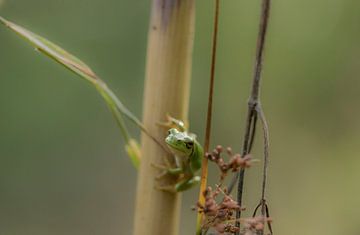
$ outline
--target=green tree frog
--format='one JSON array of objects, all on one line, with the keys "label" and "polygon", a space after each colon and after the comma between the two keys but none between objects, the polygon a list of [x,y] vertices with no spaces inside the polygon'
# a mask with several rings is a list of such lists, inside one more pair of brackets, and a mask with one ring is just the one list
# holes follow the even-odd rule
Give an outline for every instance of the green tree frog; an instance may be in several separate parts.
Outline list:
[{"label": "green tree frog", "polygon": [[181,175],[178,183],[176,183],[172,191],[180,192],[186,190],[200,182],[200,177],[194,174],[201,168],[201,164],[203,155],[203,150],[201,145],[196,141],[196,136],[192,134],[185,131],[179,131],[175,128],[171,128],[168,132],[165,142],[175,157],[176,168],[171,168],[167,169],[167,173],[174,175]]},{"label": "green tree frog", "polygon": [[171,152],[174,156],[175,160],[175,167],[171,167],[169,162],[167,167],[154,165],[156,167],[165,170],[156,178],[158,179],[167,174],[178,176],[177,184],[166,186],[161,186],[157,187],[158,189],[173,192],[180,192],[188,189],[200,182],[200,177],[195,175],[195,174],[201,167],[202,160],[203,156],[203,148],[196,139],[196,135],[191,133],[187,132],[185,125],[182,121],[178,120],[167,115],[167,122],[159,124],[165,127],[169,128],[167,137],[165,138],[165,142]]}]

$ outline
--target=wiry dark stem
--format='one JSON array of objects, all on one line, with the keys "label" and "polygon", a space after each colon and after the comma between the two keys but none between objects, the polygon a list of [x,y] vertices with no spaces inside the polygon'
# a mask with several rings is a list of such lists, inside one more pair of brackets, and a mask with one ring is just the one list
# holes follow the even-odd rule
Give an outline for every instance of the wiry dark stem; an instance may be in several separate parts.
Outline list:
[{"label": "wiry dark stem", "polygon": [[[262,213],[262,217],[263,215],[264,219],[266,218],[270,218],[270,215],[268,206],[265,200],[266,199],[261,199],[259,203],[254,210],[252,217],[255,217],[259,208],[261,207]],[[271,221],[269,220],[267,220],[267,223],[270,234],[271,235],[273,234],[272,226],[271,225]],[[265,214],[266,216],[266,217],[264,216]],[[262,233],[264,232],[262,231],[261,231]]]},{"label": "wiry dark stem", "polygon": [[[269,16],[270,6],[270,0],[262,0],[262,4],[260,24],[257,45],[255,61],[254,73],[252,85],[251,92],[248,102],[248,108],[246,125],[244,137],[242,156],[244,157],[250,153],[255,133],[255,129],[257,120],[257,116],[259,116],[262,123],[264,136],[264,165],[263,176],[261,201],[264,203],[261,204],[262,210],[262,215],[266,216],[265,215],[266,211],[265,196],[265,191],[267,174],[268,160],[268,148],[269,144],[268,137],[268,129],[264,114],[261,108],[259,96],[260,84],[263,61],[264,48],[266,35]],[[239,178],[238,185],[238,189],[237,200],[240,207],[242,204],[243,189],[244,185],[245,170],[243,168],[238,174],[235,178]],[[236,217],[239,222],[241,215],[241,211],[238,211]],[[237,226],[240,226],[241,223],[237,222]],[[228,189],[231,191],[232,187]]]},{"label": "wiry dark stem", "polygon": [[267,175],[269,160],[269,134],[268,125],[265,116],[261,107],[260,104],[256,107],[256,108],[260,118],[262,125],[263,132],[264,148],[264,159],[263,176],[262,189],[261,196],[261,200],[265,200],[265,192]]}]

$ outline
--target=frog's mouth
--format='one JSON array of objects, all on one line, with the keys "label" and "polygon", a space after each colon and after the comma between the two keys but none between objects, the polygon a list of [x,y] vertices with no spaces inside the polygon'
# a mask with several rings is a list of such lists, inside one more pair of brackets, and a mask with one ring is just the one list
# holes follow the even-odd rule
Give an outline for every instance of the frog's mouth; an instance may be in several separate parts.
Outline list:
[{"label": "frog's mouth", "polygon": [[183,150],[183,149],[178,146],[166,141],[166,143],[171,152],[176,155],[183,155],[185,154]]},{"label": "frog's mouth", "polygon": [[175,156],[182,157],[186,157],[190,155],[191,155],[193,150],[192,150],[188,152],[185,150],[184,152],[184,148],[180,148],[179,146],[166,142],[167,145],[170,150]]},{"label": "frog's mouth", "polygon": [[170,142],[166,141],[166,145],[167,144],[169,148],[174,149],[178,151],[181,151],[181,147],[180,149],[179,146],[173,144],[169,141]]}]

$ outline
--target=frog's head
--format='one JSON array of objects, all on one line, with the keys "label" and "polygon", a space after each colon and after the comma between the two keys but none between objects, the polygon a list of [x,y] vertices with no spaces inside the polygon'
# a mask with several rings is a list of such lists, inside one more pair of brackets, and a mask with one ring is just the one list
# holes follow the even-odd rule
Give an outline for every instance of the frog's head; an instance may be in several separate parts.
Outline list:
[{"label": "frog's head", "polygon": [[166,143],[172,151],[176,154],[183,154],[188,156],[189,155],[193,152],[194,144],[194,138],[190,136],[185,132],[179,132],[176,128],[172,128],[168,131],[168,135],[165,140]]}]

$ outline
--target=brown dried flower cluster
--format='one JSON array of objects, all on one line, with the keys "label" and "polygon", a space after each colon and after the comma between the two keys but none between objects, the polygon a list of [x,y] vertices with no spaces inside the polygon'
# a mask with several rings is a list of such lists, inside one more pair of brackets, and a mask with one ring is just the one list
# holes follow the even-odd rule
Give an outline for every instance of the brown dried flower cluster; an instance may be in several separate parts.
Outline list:
[{"label": "brown dried flower cluster", "polygon": [[231,170],[231,172],[236,172],[240,170],[242,168],[249,168],[254,160],[253,161],[250,155],[246,155],[243,157],[239,154],[234,154],[233,155],[232,150],[229,146],[226,150],[226,152],[229,157],[229,161],[225,162],[224,158],[221,156],[223,152],[223,146],[219,145],[210,153],[206,153],[205,157],[209,159],[209,161],[216,163],[220,170],[221,171],[220,182],[222,182],[226,176],[229,170]]},{"label": "brown dried flower cluster", "polygon": [[[203,223],[203,229],[207,230],[212,227],[218,234],[223,235],[229,233],[235,233],[240,229],[234,225],[235,216],[237,211],[242,209],[235,200],[233,200],[231,196],[227,195],[218,185],[215,191],[210,186],[204,191],[205,201],[204,206],[198,203],[197,208],[198,206],[198,211],[204,213],[204,217],[205,219]],[[216,200],[217,196],[221,194],[221,195],[225,196],[219,204]]]},{"label": "brown dried flower cluster", "polygon": [[[216,231],[218,235],[234,234],[239,231],[239,227],[236,226],[234,222],[236,221],[235,215],[237,210],[245,210],[245,208],[241,208],[236,201],[233,200],[231,196],[227,195],[218,185],[214,191],[210,186],[204,191],[205,201],[204,206],[198,203],[197,206],[199,212],[204,213],[204,220],[202,228],[204,231],[208,231],[210,228]],[[258,232],[264,231],[266,223],[270,223],[272,219],[261,216],[256,216],[258,217],[245,218],[238,220],[243,224],[243,228],[240,234],[243,235],[256,235],[260,233]],[[220,203],[217,202],[216,199],[220,195],[224,196]]]},{"label": "brown dried flower cluster", "polygon": [[241,219],[241,223],[245,226],[244,227],[243,231],[239,234],[244,235],[255,235],[259,234],[259,232],[263,231],[265,227],[265,223],[270,223],[272,219],[261,216],[259,216],[257,217],[247,218]]},{"label": "brown dried flower cluster", "polygon": [[[229,171],[232,172],[237,172],[242,168],[249,168],[254,161],[249,154],[243,157],[239,154],[233,154],[232,149],[227,147],[226,152],[229,158],[230,159],[226,162],[222,156],[224,150],[222,146],[218,145],[212,152],[205,155],[209,160],[217,165],[221,173],[220,176],[220,181],[215,190],[209,187],[204,191],[205,202],[203,205],[197,202],[197,209],[199,212],[204,214],[204,220],[202,224],[202,228],[206,235],[208,230],[214,230],[218,235],[234,234],[240,232],[241,235],[255,235],[261,233],[264,229],[264,223],[270,223],[270,219],[262,216],[236,220],[236,212],[240,210],[244,210],[231,196],[226,193],[226,188],[222,190],[221,186]],[[244,225],[242,231],[235,225],[237,220]],[[222,195],[222,199],[217,201],[218,195]]]}]

